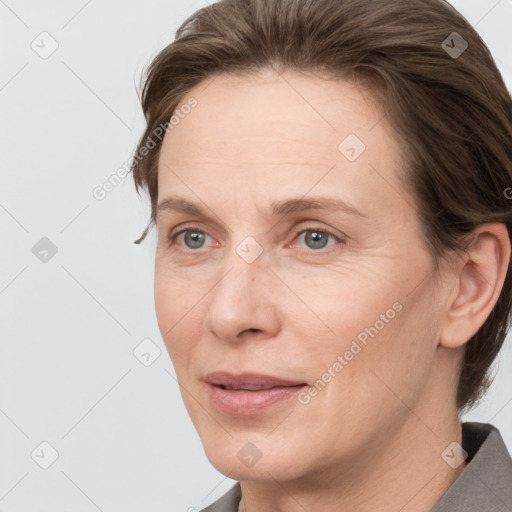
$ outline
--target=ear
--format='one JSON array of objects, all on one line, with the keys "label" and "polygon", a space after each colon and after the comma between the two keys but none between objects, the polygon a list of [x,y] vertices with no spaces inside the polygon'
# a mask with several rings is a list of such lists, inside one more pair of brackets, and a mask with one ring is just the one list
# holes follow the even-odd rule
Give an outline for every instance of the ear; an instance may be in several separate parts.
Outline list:
[{"label": "ear", "polygon": [[447,348],[455,348],[463,346],[481,327],[490,314],[498,299],[504,283],[509,264],[511,252],[511,242],[505,224],[501,223],[489,223],[478,226],[472,233],[472,241],[465,256],[456,267],[454,297],[450,301],[443,324],[440,336],[440,345]]}]

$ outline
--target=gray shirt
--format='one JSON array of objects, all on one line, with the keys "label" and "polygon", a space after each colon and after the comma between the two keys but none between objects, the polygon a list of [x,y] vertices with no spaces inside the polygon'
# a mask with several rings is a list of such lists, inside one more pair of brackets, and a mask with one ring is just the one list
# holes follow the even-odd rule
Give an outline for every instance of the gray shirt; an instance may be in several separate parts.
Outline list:
[{"label": "gray shirt", "polygon": [[[472,422],[463,422],[462,427],[462,446],[468,454],[466,461],[467,465],[461,474],[437,503],[431,512],[512,512],[512,459],[498,429],[491,424]],[[200,512],[238,512],[238,507],[241,497],[241,488],[238,481],[231,489],[218,500]]]}]

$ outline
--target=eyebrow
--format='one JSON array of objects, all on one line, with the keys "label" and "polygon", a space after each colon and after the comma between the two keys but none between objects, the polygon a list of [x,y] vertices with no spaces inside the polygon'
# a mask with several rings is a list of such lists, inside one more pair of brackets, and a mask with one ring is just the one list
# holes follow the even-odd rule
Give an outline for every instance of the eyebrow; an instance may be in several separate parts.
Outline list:
[{"label": "eyebrow", "polygon": [[[327,197],[320,196],[307,199],[301,198],[295,198],[274,202],[271,205],[272,216],[283,215],[311,210],[341,211],[351,215],[358,216],[362,218],[367,218],[369,216],[358,210],[355,206],[348,202],[339,198]],[[182,198],[173,196],[170,196],[162,200],[158,205],[156,213],[157,218],[165,212],[174,212],[192,216],[207,218],[208,214],[197,204]]]}]

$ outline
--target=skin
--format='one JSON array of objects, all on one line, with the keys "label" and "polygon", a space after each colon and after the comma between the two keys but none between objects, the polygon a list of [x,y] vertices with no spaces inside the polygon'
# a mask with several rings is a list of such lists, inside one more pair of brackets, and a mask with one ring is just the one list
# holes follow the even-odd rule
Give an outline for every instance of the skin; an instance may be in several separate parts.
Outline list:
[{"label": "skin", "polygon": [[[463,443],[455,400],[458,366],[464,344],[482,325],[498,299],[510,254],[510,243],[503,224],[480,225],[468,254],[443,261],[437,280],[432,259],[421,236],[412,198],[398,180],[399,149],[396,136],[371,96],[347,81],[333,81],[287,69],[281,76],[271,71],[255,76],[220,75],[193,88],[180,105],[193,95],[199,105],[164,137],[159,160],[159,202],[171,195],[192,201],[207,211],[209,218],[165,210],[157,218],[158,238],[155,265],[155,301],[158,324],[179,380],[183,400],[210,462],[221,472],[242,483],[241,511],[429,511],[465,468],[465,462],[453,470],[440,455],[451,442]],[[238,417],[219,412],[210,402],[203,376],[211,371],[256,372],[314,384],[351,345],[356,336],[377,321],[396,301],[403,307],[351,361],[306,405],[290,399],[255,417]],[[336,197],[351,202],[366,218],[330,210],[311,210],[274,217],[269,213],[273,201],[314,196]],[[366,150],[352,163],[337,148],[351,132],[364,142]],[[252,236],[264,250],[257,260],[248,264],[235,250],[247,236]],[[245,467],[236,454],[249,441],[263,454],[253,467]],[[205,233],[203,247],[190,248],[182,234],[169,243],[168,237],[186,228]],[[323,249],[311,244],[311,231],[296,233],[307,228],[326,230],[334,235]]]}]

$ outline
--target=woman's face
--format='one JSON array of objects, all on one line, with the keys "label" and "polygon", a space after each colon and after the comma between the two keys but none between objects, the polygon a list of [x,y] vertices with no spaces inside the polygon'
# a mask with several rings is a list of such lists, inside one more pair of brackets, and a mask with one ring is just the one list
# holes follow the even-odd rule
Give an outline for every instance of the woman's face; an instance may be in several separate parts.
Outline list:
[{"label": "woman's face", "polygon": [[[165,135],[159,161],[159,204],[172,197],[159,211],[155,280],[155,298],[158,323],[178,377],[183,400],[213,466],[234,479],[284,480],[314,474],[332,465],[367,463],[404,426],[427,409],[433,389],[447,393],[437,400],[447,400],[455,382],[441,382],[443,375],[436,370],[441,313],[446,304],[444,289],[434,285],[433,263],[423,243],[413,201],[397,179],[398,145],[382,111],[354,86],[344,81],[328,81],[289,70],[281,75],[268,74],[258,78],[220,75],[197,86],[182,100],[181,107],[193,96],[195,107],[182,109],[180,121]],[[220,385],[238,387],[264,385],[271,390],[227,390]],[[354,208],[342,208],[340,201]]]}]

